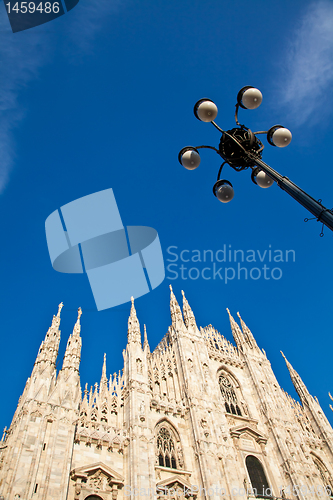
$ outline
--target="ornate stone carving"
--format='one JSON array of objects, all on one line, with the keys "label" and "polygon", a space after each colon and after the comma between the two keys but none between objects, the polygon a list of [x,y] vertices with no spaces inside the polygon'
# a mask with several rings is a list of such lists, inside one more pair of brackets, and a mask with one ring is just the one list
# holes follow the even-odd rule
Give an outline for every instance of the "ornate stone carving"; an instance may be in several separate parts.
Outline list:
[{"label": "ornate stone carving", "polygon": [[104,490],[105,488],[105,483],[106,479],[105,477],[100,470],[99,470],[89,478],[87,485],[88,487],[94,490]]}]

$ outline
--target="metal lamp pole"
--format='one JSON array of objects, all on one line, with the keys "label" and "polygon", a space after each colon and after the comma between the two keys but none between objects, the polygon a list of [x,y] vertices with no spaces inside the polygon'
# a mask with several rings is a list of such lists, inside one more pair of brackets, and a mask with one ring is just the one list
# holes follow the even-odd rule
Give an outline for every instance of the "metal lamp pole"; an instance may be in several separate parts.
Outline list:
[{"label": "metal lamp pole", "polygon": [[226,163],[235,170],[240,171],[250,168],[252,171],[251,178],[253,182],[263,188],[268,188],[275,182],[283,190],[309,211],[319,221],[333,231],[333,211],[325,207],[321,202],[316,200],[290,180],[276,171],[262,160],[262,153],[264,146],[257,136],[261,134],[267,134],[267,140],[272,146],[285,147],[290,143],[292,136],[290,131],[280,125],[275,125],[267,131],[253,132],[248,128],[238,122],[238,113],[239,107],[247,109],[255,109],[261,104],[262,94],[258,89],[248,86],[242,88],[238,94],[235,115],[236,127],[227,131],[222,130],[214,121],[217,115],[217,107],[210,99],[201,99],[194,105],[194,114],[200,121],[209,122],[222,133],[218,149],[212,146],[203,145],[195,147],[189,146],[182,149],[178,156],[180,163],[189,170],[197,168],[200,163],[199,149],[206,148],[213,149],[224,160],[219,170],[216,183],[213,188],[214,195],[223,203],[230,202],[235,194],[231,183],[225,179],[220,179],[223,167]]}]

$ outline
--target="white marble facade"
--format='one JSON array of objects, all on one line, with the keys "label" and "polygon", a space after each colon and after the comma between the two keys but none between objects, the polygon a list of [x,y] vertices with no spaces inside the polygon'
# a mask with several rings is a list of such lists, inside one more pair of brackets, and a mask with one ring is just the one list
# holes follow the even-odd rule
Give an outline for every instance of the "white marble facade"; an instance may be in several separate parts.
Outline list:
[{"label": "white marble facade", "polygon": [[198,328],[194,315],[184,295],[182,312],[171,288],[170,310],[172,323],[167,333],[155,350],[151,353],[145,328],[143,345],[140,328],[133,301],[128,324],[128,342],[124,352],[124,370],[107,378],[105,357],[100,383],[81,394],[79,371],[81,344],[80,310],[73,332],[68,341],[62,368],[57,375],[55,366],[59,345],[61,304],[41,346],[10,426],[0,443],[0,498],[6,500],[63,500],[186,499],[245,499],[260,495],[298,500],[329,497],[333,488],[333,431],[317,400],[310,395],[298,374],[286,359],[287,366],[300,399],[300,404],[284,392],[277,381],[264,351],[259,348],[251,332],[239,316],[241,328],[228,311],[235,345],[231,343],[212,327]]}]

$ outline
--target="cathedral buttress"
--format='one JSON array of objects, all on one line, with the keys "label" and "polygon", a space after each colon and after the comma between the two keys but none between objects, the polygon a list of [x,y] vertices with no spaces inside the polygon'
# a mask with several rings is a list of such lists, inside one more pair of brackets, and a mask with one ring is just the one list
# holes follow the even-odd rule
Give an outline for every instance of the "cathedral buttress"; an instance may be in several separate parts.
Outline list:
[{"label": "cathedral buttress", "polygon": [[58,312],[56,316],[53,316],[52,323],[46,334],[44,341],[42,342],[35,361],[31,376],[28,380],[21,398],[21,405],[27,399],[34,399],[44,401],[47,399],[50,393],[54,389],[56,382],[56,370],[55,366],[59,347],[61,333],[59,329],[61,319],[60,316],[63,305],[61,302],[58,307]]},{"label": "cathedral buttress", "polygon": [[333,459],[333,434],[332,429],[318,402],[317,398],[314,398],[309,392],[306,386],[300,376],[285,356],[282,351],[280,351],[285,361],[292,381],[296,391],[302,403],[302,405],[306,413],[313,425],[322,436],[325,442],[332,459]]},{"label": "cathedral buttress", "polygon": [[[152,438],[151,431],[147,426],[147,416],[149,409],[150,398],[149,397],[148,376],[147,357],[149,354],[147,334],[145,331],[145,345],[143,350],[141,339],[141,330],[134,303],[134,299],[132,296],[131,301],[131,309],[128,324],[127,344],[124,354],[124,379],[125,383],[124,398],[124,425],[129,438],[129,444],[124,451],[124,456],[126,456],[128,485],[133,491],[136,488],[148,490],[151,486],[150,479],[153,472],[153,464],[149,463],[149,441]],[[146,473],[139,473],[139,464],[137,458],[140,455],[140,469]]]},{"label": "cathedral buttress", "polygon": [[182,397],[189,411],[186,416],[188,427],[191,431],[190,436],[196,460],[196,465],[198,477],[198,482],[204,493],[202,497],[208,497],[207,493],[209,488],[221,487],[223,480],[219,461],[216,454],[217,446],[216,441],[208,444],[202,436],[202,425],[213,426],[213,420],[211,415],[213,410],[210,390],[212,382],[209,367],[210,362],[207,347],[204,339],[197,326],[194,314],[183,292],[183,316],[171,286],[170,287],[170,307],[172,323],[174,331],[173,343],[178,365],[179,378],[182,390]]},{"label": "cathedral buttress", "polygon": [[0,491],[6,499],[21,498],[33,498],[37,500],[52,498],[59,500],[66,500],[74,438],[75,427],[74,423],[78,417],[78,408],[81,395],[78,370],[81,346],[79,317],[67,346],[63,367],[57,379],[55,366],[60,338],[60,314],[63,304],[59,304],[58,315],[53,317],[52,324],[47,333],[38,353],[31,377],[28,381],[6,439],[7,450],[5,457],[7,473],[0,475]]}]

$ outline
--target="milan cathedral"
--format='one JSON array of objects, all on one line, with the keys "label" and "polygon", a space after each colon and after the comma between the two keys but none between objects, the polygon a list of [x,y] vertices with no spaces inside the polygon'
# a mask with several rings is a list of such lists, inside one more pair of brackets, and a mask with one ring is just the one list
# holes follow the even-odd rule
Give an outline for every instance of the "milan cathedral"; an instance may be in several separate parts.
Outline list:
[{"label": "milan cathedral", "polygon": [[133,299],[130,312],[123,370],[108,379],[105,355],[100,383],[81,392],[79,372],[81,349],[81,308],[68,342],[61,370],[57,374],[56,367],[60,337],[61,304],[41,345],[30,377],[20,398],[10,428],[5,430],[0,446],[0,499],[5,500],[132,500],[140,498],[166,500],[200,500],[207,499],[244,500],[253,498],[303,500],[333,497],[333,431],[317,399],[310,395],[303,381],[283,354],[300,402],[296,401],[281,388],[273,372],[264,350],[259,347],[252,333],[238,314],[240,326],[228,311],[235,346],[210,325],[201,329],[183,292],[183,312],[170,286],[171,326],[157,347],[151,353],[145,327],[143,341]]}]

